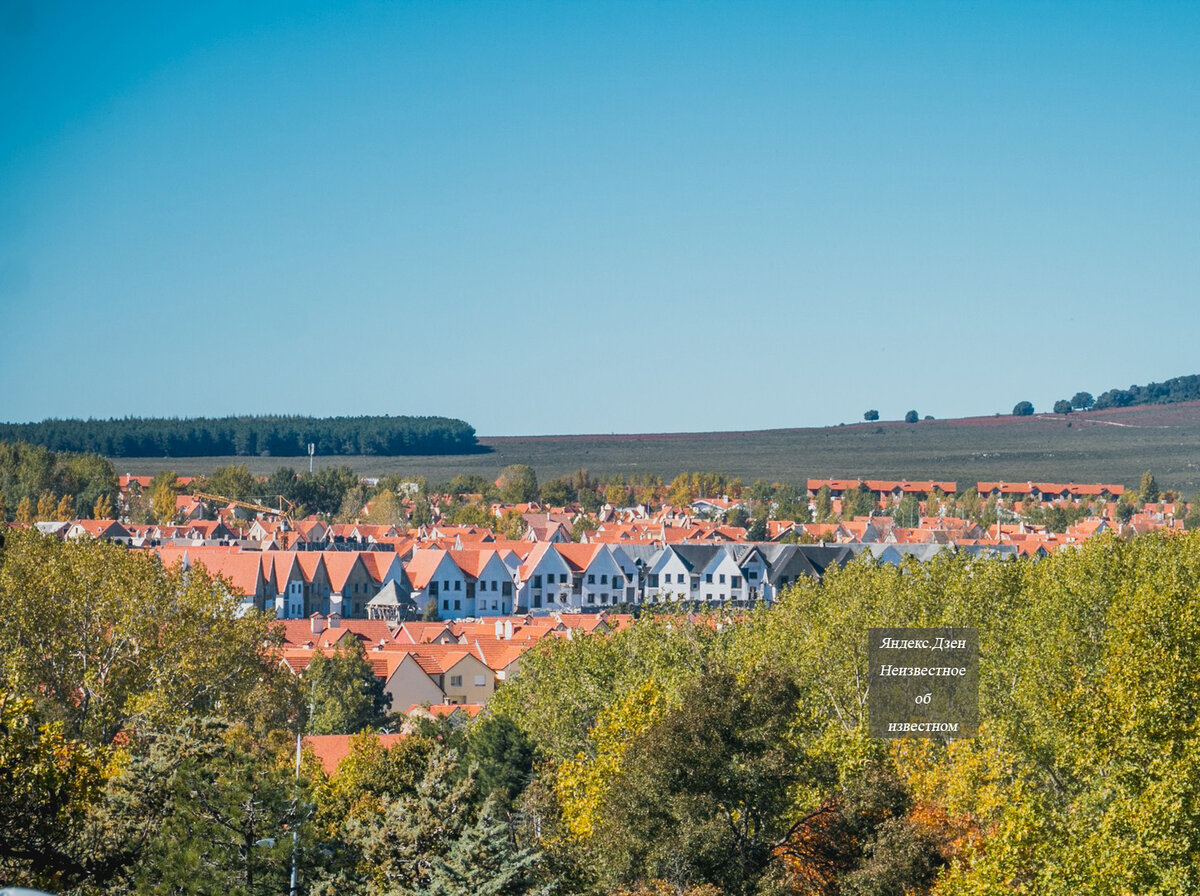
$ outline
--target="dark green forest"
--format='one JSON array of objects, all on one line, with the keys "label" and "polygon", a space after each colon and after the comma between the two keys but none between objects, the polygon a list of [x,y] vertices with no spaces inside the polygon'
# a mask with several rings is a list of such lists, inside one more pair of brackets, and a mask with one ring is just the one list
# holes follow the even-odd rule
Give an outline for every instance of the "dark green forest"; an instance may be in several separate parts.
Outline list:
[{"label": "dark green forest", "polygon": [[1110,389],[1096,398],[1093,408],[1097,410],[1126,407],[1149,404],[1164,404],[1200,400],[1200,375],[1190,375],[1170,379],[1160,383],[1152,382],[1144,386],[1132,385],[1127,389]]},{"label": "dark green forest", "polygon": [[21,441],[58,451],[95,453],[110,457],[306,456],[308,443],[314,444],[319,455],[430,455],[463,454],[479,451],[474,428],[460,420],[441,417],[375,416],[321,418],[298,416],[241,416],[217,418],[130,418],[102,420],[50,419],[34,423],[0,423],[0,440]]}]

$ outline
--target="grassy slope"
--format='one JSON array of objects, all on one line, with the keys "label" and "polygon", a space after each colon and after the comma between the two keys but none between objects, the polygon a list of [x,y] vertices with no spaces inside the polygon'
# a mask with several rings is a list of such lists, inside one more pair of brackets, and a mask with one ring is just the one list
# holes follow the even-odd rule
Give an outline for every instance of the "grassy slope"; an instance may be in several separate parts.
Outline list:
[{"label": "grassy slope", "polygon": [[[886,422],[835,427],[728,433],[560,436],[480,438],[494,453],[451,457],[317,457],[319,466],[348,464],[367,476],[396,471],[422,474],[437,482],[459,473],[478,473],[493,479],[504,466],[513,463],[530,463],[542,481],[584,466],[594,475],[652,473],[668,479],[683,470],[716,470],[746,479],[800,480],[806,477],[845,476],[957,480],[962,489],[980,479],[1137,483],[1144,470],[1153,469],[1160,486],[1194,492],[1200,488],[1200,402],[1057,416],[971,418],[917,423]],[[116,458],[118,472],[150,473],[169,468],[182,473],[203,473],[230,462],[247,463],[254,473],[267,473],[282,465],[306,468],[307,458]]]}]

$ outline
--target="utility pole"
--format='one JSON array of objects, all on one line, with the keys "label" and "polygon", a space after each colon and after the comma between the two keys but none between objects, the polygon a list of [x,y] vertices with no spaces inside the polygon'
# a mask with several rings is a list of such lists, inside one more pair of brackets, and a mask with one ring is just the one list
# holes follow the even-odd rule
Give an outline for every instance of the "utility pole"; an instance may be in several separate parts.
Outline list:
[{"label": "utility pole", "polygon": [[307,451],[309,458],[309,468],[310,476],[313,472],[313,457],[315,453],[315,443],[307,443]]},{"label": "utility pole", "polygon": [[[298,817],[293,820],[293,843],[290,882],[289,896],[299,896],[298,883],[299,837],[299,822]],[[301,767],[301,759],[302,737],[301,732],[297,730],[296,741],[295,780],[295,792],[298,810],[299,787]]]}]

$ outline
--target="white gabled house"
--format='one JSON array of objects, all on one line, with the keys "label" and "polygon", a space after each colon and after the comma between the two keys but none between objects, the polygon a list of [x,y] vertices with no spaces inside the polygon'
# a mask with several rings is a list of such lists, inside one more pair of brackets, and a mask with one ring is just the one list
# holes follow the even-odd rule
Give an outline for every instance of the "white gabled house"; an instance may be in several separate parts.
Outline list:
[{"label": "white gabled house", "polygon": [[564,609],[570,605],[572,585],[572,568],[551,542],[539,542],[528,555],[519,568],[517,610],[538,614],[554,610]]}]

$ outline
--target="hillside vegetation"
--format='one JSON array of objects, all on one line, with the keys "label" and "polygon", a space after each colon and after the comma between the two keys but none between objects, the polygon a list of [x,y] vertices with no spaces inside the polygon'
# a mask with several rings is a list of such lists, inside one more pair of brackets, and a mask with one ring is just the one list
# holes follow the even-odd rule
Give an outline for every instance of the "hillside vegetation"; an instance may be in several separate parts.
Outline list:
[{"label": "hillside vegetation", "polygon": [[[345,464],[364,475],[421,475],[436,483],[461,475],[478,475],[492,481],[509,464],[529,464],[543,481],[584,468],[597,477],[614,474],[659,476],[668,481],[683,470],[716,470],[749,482],[759,479],[799,482],[806,478],[854,476],[899,479],[954,479],[964,488],[978,480],[1112,482],[1135,486],[1146,469],[1153,469],[1160,486],[1191,494],[1200,489],[1200,402],[1103,410],[1071,415],[1002,416],[933,421],[868,423],[833,427],[736,432],[624,435],[589,435],[480,438],[491,453],[474,455],[389,457],[379,456],[317,459],[318,467]],[[231,463],[247,463],[252,473],[268,476],[279,464],[270,458],[178,458],[125,458],[118,461],[118,472],[153,473],[166,468],[189,474],[207,473]]]}]

